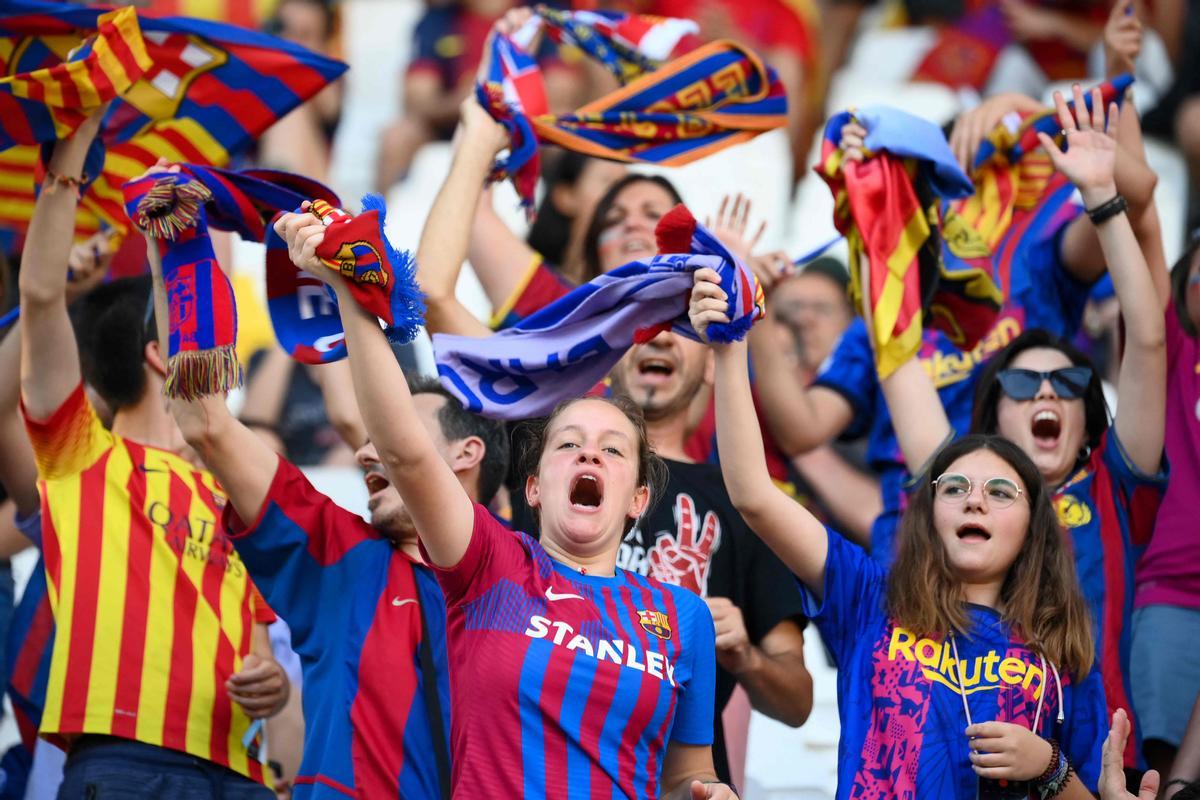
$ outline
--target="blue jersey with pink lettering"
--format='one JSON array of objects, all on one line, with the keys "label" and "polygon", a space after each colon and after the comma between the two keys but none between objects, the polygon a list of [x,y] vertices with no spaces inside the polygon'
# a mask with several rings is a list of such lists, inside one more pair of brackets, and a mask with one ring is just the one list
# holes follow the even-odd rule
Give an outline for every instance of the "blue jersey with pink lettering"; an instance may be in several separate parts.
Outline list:
[{"label": "blue jersey with pink lettering", "polygon": [[996,721],[1019,725],[1058,743],[1089,790],[1096,791],[1107,724],[1103,685],[1096,669],[1077,682],[1028,648],[993,609],[969,605],[972,633],[932,639],[902,627],[886,611],[887,569],[831,530],[821,602],[802,587],[808,611],[836,659],[840,728],[837,800],[852,798],[946,799],[974,800],[987,792],[970,765],[967,736],[968,714],[972,723]]},{"label": "blue jersey with pink lettering", "polygon": [[454,797],[592,798],[597,797],[657,798],[669,788],[659,786],[663,757],[670,742],[706,746],[712,743],[715,653],[713,620],[704,601],[690,591],[619,569],[613,577],[585,575],[551,559],[534,538],[505,529],[481,506],[476,506],[473,534],[465,556],[453,568],[436,570],[447,601],[447,643],[451,673],[453,790]]},{"label": "blue jersey with pink lettering", "polygon": [[[1066,203],[1047,207],[1038,223],[1037,235],[1019,243],[1018,252],[1007,254],[1013,245],[1007,237],[996,259],[1009,267],[996,276],[1006,290],[1006,302],[990,332],[970,351],[961,350],[942,330],[925,329],[918,356],[932,378],[955,434],[962,435],[969,431],[977,379],[986,360],[1028,328],[1043,328],[1059,336],[1070,337],[1077,331],[1088,296],[1088,287],[1073,278],[1062,264],[1060,248],[1063,229],[1080,212],[1077,205]],[[894,557],[894,538],[906,501],[906,485],[910,478],[878,380],[872,348],[862,319],[857,317],[843,334],[833,352],[820,369],[814,384],[838,392],[852,409],[852,421],[842,435],[849,439],[868,435],[867,459],[880,475],[883,510],[872,527],[872,555],[886,566]]]}]

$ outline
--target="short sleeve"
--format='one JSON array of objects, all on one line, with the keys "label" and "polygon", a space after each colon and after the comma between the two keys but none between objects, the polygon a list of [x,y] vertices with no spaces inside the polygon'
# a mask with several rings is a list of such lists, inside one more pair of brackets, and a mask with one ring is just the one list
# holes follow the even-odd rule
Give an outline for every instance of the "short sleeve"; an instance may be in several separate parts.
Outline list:
[{"label": "short sleeve", "polygon": [[713,699],[715,691],[716,670],[715,653],[715,626],[708,606],[695,595],[685,594],[686,590],[679,590],[674,597],[678,603],[686,599],[690,608],[690,632],[687,642],[692,668],[689,681],[681,693],[670,735],[670,740],[689,745],[711,745],[713,741],[715,709]]},{"label": "short sleeve", "polygon": [[569,293],[571,287],[543,261],[542,256],[535,253],[523,277],[508,298],[496,309],[489,324],[496,331],[507,329],[549,305]]},{"label": "short sleeve", "polygon": [[1101,445],[1103,449],[1102,456],[1115,495],[1128,514],[1130,540],[1135,546],[1143,547],[1149,544],[1158,510],[1167,487],[1169,468],[1164,454],[1159,471],[1152,475],[1144,473],[1131,463],[1118,436],[1115,426],[1109,428]]},{"label": "short sleeve", "polygon": [[41,513],[40,509],[35,511],[26,517],[22,517],[19,513],[14,515],[14,523],[16,528],[40,550],[42,545],[42,522]]},{"label": "short sleeve", "polygon": [[803,626],[806,622],[802,598],[794,589],[794,576],[768,546],[750,531],[746,531],[744,535],[751,556],[749,569],[739,578],[747,583],[743,595],[749,598],[749,609],[744,609],[747,632],[751,642],[757,644],[780,623],[790,619]]},{"label": "short sleeve", "polygon": [[431,72],[441,77],[442,73],[441,62],[442,58],[438,51],[438,43],[449,30],[447,23],[447,16],[444,9],[430,9],[418,22],[413,32],[412,57],[406,69],[407,74],[426,71]]},{"label": "short sleeve", "polygon": [[1060,730],[1061,739],[1060,746],[1087,789],[1093,793],[1097,792],[1100,775],[1103,744],[1108,732],[1108,714],[1101,673],[1094,667],[1083,680],[1070,688],[1070,707],[1064,710],[1067,716]]},{"label": "short sleeve", "polygon": [[1024,269],[1012,269],[1012,302],[1025,310],[1025,329],[1037,327],[1046,329],[1057,335],[1069,338],[1077,332],[1090,292],[1090,285],[1075,278],[1065,266],[1062,250],[1065,231],[1081,210],[1068,200],[1037,239],[1028,244],[1022,259]]},{"label": "short sleeve", "polygon": [[457,564],[450,567],[440,567],[433,564],[422,541],[420,545],[422,558],[432,568],[445,595],[448,607],[461,605],[478,596],[503,576],[520,583],[522,575],[532,570],[532,556],[520,542],[519,535],[507,529],[483,505],[475,504],[473,529],[467,550]]},{"label": "short sleeve", "polygon": [[254,583],[256,597],[255,615],[256,621],[273,621],[276,611],[288,622],[297,640],[297,650],[312,643],[315,630],[324,622],[329,623],[333,608],[344,608],[345,595],[354,582],[365,580],[370,569],[387,570],[386,561],[366,554],[351,566],[345,563],[360,545],[371,541],[385,551],[389,548],[361,518],[337,506],[331,499],[317,491],[294,465],[281,457],[259,516],[248,525],[238,516],[231,503],[227,503],[222,515],[223,530],[231,538]]},{"label": "short sleeve", "polygon": [[838,665],[845,665],[861,634],[885,616],[886,571],[884,567],[870,558],[862,548],[850,542],[839,534],[827,528],[828,547],[822,596],[819,602],[808,589],[801,584],[800,590],[808,616],[817,626],[825,642],[831,650]]},{"label": "short sleeve", "polygon": [[846,438],[859,438],[869,431],[874,417],[877,393],[877,373],[865,323],[861,318],[855,318],[839,339],[832,353],[820,367],[813,385],[826,387],[838,393],[849,403],[853,411],[852,421],[842,435]]},{"label": "short sleeve", "polygon": [[29,438],[34,451],[39,477],[44,480],[51,480],[77,474],[94,464],[113,445],[114,437],[103,426],[87,398],[81,382],[77,387],[46,420],[36,420],[29,415],[22,398],[20,406]]},{"label": "short sleeve", "polygon": [[256,585],[251,581],[249,586],[251,593],[250,599],[252,616],[255,622],[268,625],[274,623],[278,618],[258,589]]}]

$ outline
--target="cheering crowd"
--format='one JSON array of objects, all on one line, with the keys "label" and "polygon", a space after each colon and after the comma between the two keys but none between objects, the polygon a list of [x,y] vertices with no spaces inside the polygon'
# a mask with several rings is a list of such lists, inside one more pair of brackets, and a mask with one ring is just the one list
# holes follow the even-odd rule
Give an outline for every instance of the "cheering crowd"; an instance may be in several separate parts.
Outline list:
[{"label": "cheering crowd", "polygon": [[[413,243],[398,240],[379,196],[351,205],[326,186],[344,91],[327,54],[339,13],[318,0],[280,0],[265,34],[117,10],[23,0],[0,14],[6,84],[0,85],[0,195],[7,154],[31,150],[30,191],[5,267],[0,357],[0,548],[6,557],[34,547],[38,565],[14,598],[8,559],[2,571],[3,676],[21,739],[0,758],[0,798],[734,798],[745,795],[746,708],[798,728],[814,708],[813,637],[837,675],[837,798],[1200,798],[1200,527],[1200,235],[1191,235],[1172,265],[1144,131],[1173,136],[1193,171],[1191,219],[1198,219],[1196,82],[1200,8],[1182,3],[1174,31],[1131,0],[1061,9],[1011,0],[964,10],[962,19],[998,26],[982,38],[935,42],[915,74],[939,81],[964,57],[979,101],[945,125],[888,105],[825,108],[830,75],[843,61],[863,8],[835,1],[817,19],[773,0],[656,3],[551,7],[485,0],[430,5],[403,78],[404,114],[382,130],[373,180],[383,190],[410,179],[422,145],[450,138],[453,156]],[[658,169],[700,160],[776,129],[787,139],[789,188],[810,170],[829,186],[840,244],[805,255],[766,249],[750,195],[693,196]],[[311,467],[355,467],[366,486],[366,520],[323,492]],[[232,274],[233,236],[262,244],[264,303]],[[170,110],[145,100],[145,86],[171,84],[166,64],[192,66]],[[485,322],[462,300],[460,273],[468,262],[494,314]],[[507,181],[531,223],[520,236],[492,194]],[[254,354],[245,345],[256,312],[274,333]],[[216,146],[256,148],[226,169]],[[79,47],[50,46],[64,31],[88,29]],[[945,13],[908,4],[913,23]],[[1166,78],[1142,54],[1163,51]],[[1084,80],[1090,48],[1104,66]],[[1012,67],[1018,51],[1041,80]]]}]

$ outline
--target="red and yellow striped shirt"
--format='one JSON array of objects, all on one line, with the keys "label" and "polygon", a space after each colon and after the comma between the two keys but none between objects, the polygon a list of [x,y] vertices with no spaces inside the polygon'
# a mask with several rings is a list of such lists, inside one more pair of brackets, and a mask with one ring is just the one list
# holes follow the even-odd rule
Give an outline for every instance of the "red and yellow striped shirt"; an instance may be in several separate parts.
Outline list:
[{"label": "red and yellow striped shirt", "polygon": [[262,765],[248,758],[242,739],[251,721],[227,695],[224,685],[249,651],[253,623],[273,619],[218,521],[226,498],[213,477],[171,452],[134,443],[104,429],[80,386],[48,420],[25,419],[39,468],[47,587],[57,627],[40,734],[65,748],[77,734],[108,734],[176,750],[218,763],[262,783]]}]

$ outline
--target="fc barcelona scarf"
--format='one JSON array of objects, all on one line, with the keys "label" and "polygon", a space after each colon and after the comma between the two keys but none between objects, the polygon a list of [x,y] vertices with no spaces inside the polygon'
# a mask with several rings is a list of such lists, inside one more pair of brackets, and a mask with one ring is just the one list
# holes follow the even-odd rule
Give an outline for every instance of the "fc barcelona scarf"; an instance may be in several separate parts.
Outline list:
[{"label": "fc barcelona scarf", "polygon": [[730,323],[710,325],[707,336],[717,342],[739,341],[765,312],[763,293],[752,272],[737,259],[680,204],[660,220],[656,231],[660,256],[628,263],[585,284],[514,326],[484,339],[436,334],[433,341],[440,380],[469,410],[494,418],[516,420],[548,414],[559,402],[584,395],[611,370],[629,347],[668,329],[697,340],[687,315],[694,271],[706,267],[715,269],[728,296]]},{"label": "fc barcelona scarf", "polygon": [[[848,240],[852,298],[860,304],[865,294],[871,310],[871,329],[879,375],[885,378],[918,351],[926,318],[942,280],[983,281],[972,288],[970,295],[985,305],[994,314],[1001,305],[988,276],[972,273],[946,274],[943,269],[939,236],[939,198],[962,198],[974,191],[971,182],[958,166],[941,131],[931,123],[894,109],[879,107],[837,114],[826,125],[820,173],[835,197],[834,223]],[[869,157],[863,162],[845,161],[838,145],[842,129],[853,117],[868,130],[865,144]],[[869,268],[864,278],[863,265]]]},{"label": "fc barcelona scarf", "polygon": [[169,334],[167,372],[163,393],[170,397],[192,400],[205,395],[222,394],[241,384],[241,371],[235,351],[237,325],[233,288],[216,260],[208,230],[205,206],[212,194],[199,180],[182,173],[155,173],[124,184],[127,214],[136,227],[147,235],[160,254],[169,310]]},{"label": "fc barcelona scarf", "polygon": [[[264,241],[270,231],[269,222],[283,210],[297,207],[305,198],[317,198],[332,205],[341,204],[337,196],[320,183],[304,177],[273,170],[249,170],[234,172],[193,164],[182,164],[178,174],[152,174],[125,184],[124,191],[127,213],[135,226],[153,238],[161,256],[168,297],[170,334],[166,391],[170,396],[190,398],[227,391],[238,384],[240,372],[232,347],[236,342],[236,313],[232,289],[217,264],[207,234],[208,227],[235,232],[250,241]],[[316,292],[307,291],[297,269],[286,259],[283,270],[268,257],[267,286],[272,323],[285,350],[319,341],[321,326],[337,320],[336,311],[313,305],[312,295],[323,291],[317,280]]]},{"label": "fc barcelona scarf", "polygon": [[[385,207],[379,195],[369,195],[363,198],[363,213],[353,217],[339,208],[340,202],[316,198],[309,209],[327,226],[322,244],[317,249],[317,255],[326,266],[342,275],[359,305],[385,322],[388,339],[399,345],[413,340],[424,321],[424,299],[415,279],[415,264],[410,253],[393,247],[384,234]],[[271,227],[266,231],[267,263],[266,279],[269,309],[279,344],[295,359],[306,364],[331,363],[347,356],[336,295],[320,280],[299,270],[292,262],[285,242]],[[299,213],[302,204],[292,206]]]},{"label": "fc barcelona scarf", "polygon": [[[678,167],[786,124],[787,98],[775,72],[750,50],[728,39],[710,43],[664,64],[679,39],[696,29],[689,21],[595,12],[559,12],[539,6],[535,19],[511,37],[493,36],[488,77],[475,88],[480,103],[510,132],[511,153],[493,166],[492,180],[511,178],[527,211],[531,211],[538,174],[537,143],[546,142],[593,157]],[[546,27],[552,38],[576,44],[615,74],[623,87],[568,114],[550,115],[539,65],[526,48],[538,27]]]}]

